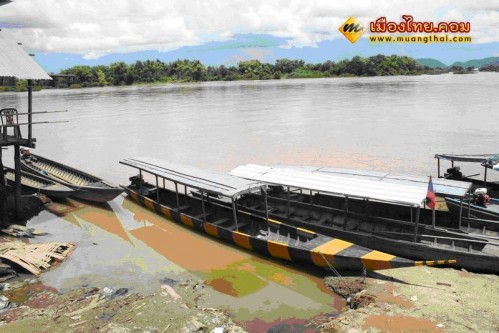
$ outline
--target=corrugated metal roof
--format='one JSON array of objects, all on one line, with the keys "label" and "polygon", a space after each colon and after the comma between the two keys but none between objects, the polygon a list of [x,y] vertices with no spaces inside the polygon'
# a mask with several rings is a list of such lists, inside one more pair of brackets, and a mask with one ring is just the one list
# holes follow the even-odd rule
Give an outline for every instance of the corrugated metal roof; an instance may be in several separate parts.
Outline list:
[{"label": "corrugated metal roof", "polygon": [[[420,186],[427,189],[429,178],[426,176],[410,175],[395,173],[391,173],[375,171],[340,168],[301,166],[279,165],[276,168],[288,168],[301,170],[309,172],[314,172],[349,177],[361,178],[374,181],[401,184],[411,186]],[[438,194],[447,196],[462,197],[468,192],[472,184],[468,182],[451,180],[439,178],[433,178],[434,192]]]},{"label": "corrugated metal roof", "polygon": [[341,195],[346,195],[354,197],[365,198],[399,204],[420,206],[426,197],[427,188],[419,186],[411,186],[402,184],[374,181],[369,179],[329,174],[313,172],[296,168],[281,168],[249,164],[233,169],[230,174],[252,180],[276,185],[307,189],[320,192]]},{"label": "corrugated metal roof", "polygon": [[160,177],[186,185],[193,188],[204,190],[204,191],[229,197],[255,189],[259,189],[261,185],[256,182],[233,176],[226,174],[207,171],[196,168],[152,158],[141,157],[139,158],[128,158],[119,162],[122,164],[127,165],[147,172]]},{"label": "corrugated metal roof", "polygon": [[0,36],[0,77],[14,77],[20,79],[49,80],[52,78],[15,42],[5,39]]}]

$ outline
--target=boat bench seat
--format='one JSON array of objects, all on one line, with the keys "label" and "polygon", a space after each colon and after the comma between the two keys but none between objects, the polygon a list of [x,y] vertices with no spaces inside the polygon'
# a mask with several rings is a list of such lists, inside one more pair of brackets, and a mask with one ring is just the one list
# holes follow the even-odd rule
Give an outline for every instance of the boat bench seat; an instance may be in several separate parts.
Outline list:
[{"label": "boat bench seat", "polygon": [[177,208],[174,209],[178,212],[180,212],[186,210],[192,207],[189,205],[182,205]]},{"label": "boat bench seat", "polygon": [[216,221],[210,222],[212,224],[216,225],[220,225],[227,222],[233,220],[230,218],[224,218],[220,219]]},{"label": "boat bench seat", "polygon": [[213,213],[212,212],[208,212],[205,214],[201,214],[194,216],[193,217],[193,218],[202,220],[206,220],[209,217],[213,215]]},{"label": "boat bench seat", "polygon": [[[243,228],[247,225],[249,224],[247,223],[238,223],[237,227],[238,227],[239,230]],[[236,225],[234,224],[227,228],[227,229],[232,231],[236,230]]]}]

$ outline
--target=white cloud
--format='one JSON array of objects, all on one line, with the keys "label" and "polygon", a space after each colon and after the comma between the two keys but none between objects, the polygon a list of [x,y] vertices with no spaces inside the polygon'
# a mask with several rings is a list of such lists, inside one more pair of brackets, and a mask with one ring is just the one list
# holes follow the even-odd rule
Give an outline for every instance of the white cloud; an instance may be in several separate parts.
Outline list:
[{"label": "white cloud", "polygon": [[414,15],[414,21],[471,20],[473,42],[499,42],[499,6],[497,0],[468,1],[464,0],[423,0],[419,1],[389,0],[350,1],[346,0],[278,0],[274,1],[262,0],[209,0],[144,0],[140,1],[124,0],[16,0],[10,4],[0,7],[0,22],[22,25],[20,29],[4,29],[5,33],[32,49],[44,52],[64,52],[81,53],[87,58],[95,58],[110,53],[152,49],[166,51],[189,45],[196,45],[215,40],[226,40],[238,33],[262,33],[288,38],[288,47],[314,46],[321,41],[340,38],[337,28],[350,16],[355,16],[365,23],[384,15],[390,20],[399,22],[403,14]]}]

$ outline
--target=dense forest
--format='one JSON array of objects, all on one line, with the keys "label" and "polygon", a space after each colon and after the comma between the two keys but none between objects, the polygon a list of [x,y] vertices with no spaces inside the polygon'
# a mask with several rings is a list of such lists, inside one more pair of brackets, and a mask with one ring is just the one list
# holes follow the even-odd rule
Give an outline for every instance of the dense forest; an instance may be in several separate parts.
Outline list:
[{"label": "dense forest", "polygon": [[[434,69],[419,64],[412,58],[405,56],[389,55],[391,56],[378,55],[365,58],[357,56],[349,60],[342,60],[338,62],[328,61],[323,63],[311,64],[306,63],[302,60],[278,59],[274,64],[264,63],[258,60],[241,61],[235,66],[206,66],[197,60],[178,60],[167,63],[157,60],[138,61],[132,64],[121,62],[114,63],[108,66],[104,65],[96,66],[76,66],[63,70],[59,74],[63,76],[58,78],[53,82],[43,81],[37,83],[37,88],[52,87],[67,88],[92,87],[113,85],[113,86],[167,82],[231,81],[240,80],[259,80],[305,78],[364,76],[385,76],[404,75],[437,74],[450,71],[457,73],[464,73],[471,72],[472,68],[452,67],[445,69]],[[17,91],[26,90],[26,82],[21,80],[8,82],[4,80],[0,85],[2,90]],[[488,67],[484,70],[494,70]]]}]

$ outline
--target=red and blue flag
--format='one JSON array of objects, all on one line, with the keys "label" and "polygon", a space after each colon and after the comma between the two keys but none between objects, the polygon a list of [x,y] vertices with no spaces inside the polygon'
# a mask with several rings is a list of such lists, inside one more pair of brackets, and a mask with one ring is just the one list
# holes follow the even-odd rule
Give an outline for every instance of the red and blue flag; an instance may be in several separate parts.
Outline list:
[{"label": "red and blue flag", "polygon": [[430,176],[427,193],[426,198],[426,205],[433,210],[435,209],[436,202],[436,198],[435,195],[432,181],[432,177]]}]

